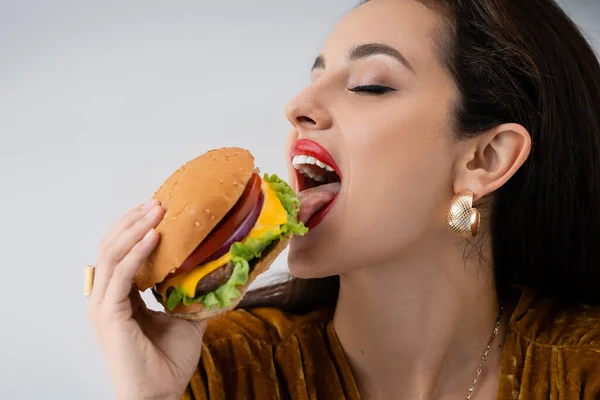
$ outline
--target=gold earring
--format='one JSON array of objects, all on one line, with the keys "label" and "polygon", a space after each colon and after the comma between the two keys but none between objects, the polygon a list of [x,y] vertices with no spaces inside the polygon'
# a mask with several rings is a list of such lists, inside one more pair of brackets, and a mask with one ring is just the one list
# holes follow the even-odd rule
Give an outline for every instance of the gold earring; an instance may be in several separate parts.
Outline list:
[{"label": "gold earring", "polygon": [[453,234],[462,238],[468,238],[476,236],[480,223],[480,212],[475,208],[473,208],[473,193],[469,191],[463,191],[455,195],[448,209],[446,220],[448,230]]}]

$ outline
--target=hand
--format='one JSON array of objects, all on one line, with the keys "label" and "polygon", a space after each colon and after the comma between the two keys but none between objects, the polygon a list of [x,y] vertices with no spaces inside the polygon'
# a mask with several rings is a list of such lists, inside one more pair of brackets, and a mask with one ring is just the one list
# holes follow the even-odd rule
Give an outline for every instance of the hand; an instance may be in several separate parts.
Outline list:
[{"label": "hand", "polygon": [[155,200],[146,206],[135,208],[123,217],[102,242],[97,263],[94,285],[88,309],[88,314],[98,334],[109,364],[111,374],[116,387],[117,399],[153,399],[180,398],[199,361],[205,323],[187,321],[149,310],[145,306],[139,292],[132,288],[132,281],[141,263],[157,245],[159,236],[155,228],[164,215],[164,210]]}]

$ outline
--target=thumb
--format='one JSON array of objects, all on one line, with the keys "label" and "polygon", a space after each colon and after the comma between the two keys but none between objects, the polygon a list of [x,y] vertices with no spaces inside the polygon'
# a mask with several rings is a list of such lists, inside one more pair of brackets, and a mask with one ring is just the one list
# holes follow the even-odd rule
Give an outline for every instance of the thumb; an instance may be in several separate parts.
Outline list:
[{"label": "thumb", "polygon": [[204,320],[200,321],[190,321],[196,329],[198,333],[199,337],[203,337],[207,327],[207,320]]}]

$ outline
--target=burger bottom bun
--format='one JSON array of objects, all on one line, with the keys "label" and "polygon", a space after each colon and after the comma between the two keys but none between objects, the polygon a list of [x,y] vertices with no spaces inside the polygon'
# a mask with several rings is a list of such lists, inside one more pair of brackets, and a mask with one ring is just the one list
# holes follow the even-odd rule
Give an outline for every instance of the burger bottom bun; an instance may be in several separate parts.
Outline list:
[{"label": "burger bottom bun", "polygon": [[273,243],[263,252],[262,256],[254,266],[250,272],[247,284],[237,287],[241,295],[233,300],[228,307],[216,309],[207,309],[203,303],[196,303],[186,306],[181,303],[172,311],[166,310],[167,314],[187,320],[200,321],[211,319],[235,309],[245,295],[249,287],[256,278],[261,274],[267,271],[273,262],[288,245],[291,239],[291,235]]}]

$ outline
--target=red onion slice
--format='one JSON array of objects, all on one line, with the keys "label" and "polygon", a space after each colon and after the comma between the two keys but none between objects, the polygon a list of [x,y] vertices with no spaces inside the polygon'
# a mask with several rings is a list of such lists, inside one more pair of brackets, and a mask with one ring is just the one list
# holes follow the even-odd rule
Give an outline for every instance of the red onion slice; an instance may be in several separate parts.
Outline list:
[{"label": "red onion slice", "polygon": [[244,239],[252,229],[256,223],[261,212],[264,201],[262,190],[255,206],[245,219],[236,229],[229,239],[210,256],[205,260],[197,265],[202,265],[217,259],[228,253],[230,248],[233,243],[238,242]]}]

